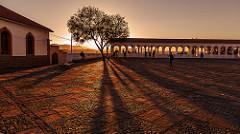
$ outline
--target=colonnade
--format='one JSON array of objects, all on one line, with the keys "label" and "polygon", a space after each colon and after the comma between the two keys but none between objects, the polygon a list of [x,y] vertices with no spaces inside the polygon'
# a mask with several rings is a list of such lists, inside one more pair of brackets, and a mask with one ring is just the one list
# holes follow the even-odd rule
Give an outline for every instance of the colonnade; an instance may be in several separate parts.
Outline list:
[{"label": "colonnade", "polygon": [[112,44],[109,49],[110,50],[112,55],[122,57],[122,56],[127,57],[143,57],[160,58],[164,58],[168,57],[169,53],[172,52],[175,57],[180,58],[196,58],[202,56],[208,58],[240,58],[240,45],[222,45],[218,44],[204,45],[191,45],[166,45],[168,44],[160,45],[126,45]]}]

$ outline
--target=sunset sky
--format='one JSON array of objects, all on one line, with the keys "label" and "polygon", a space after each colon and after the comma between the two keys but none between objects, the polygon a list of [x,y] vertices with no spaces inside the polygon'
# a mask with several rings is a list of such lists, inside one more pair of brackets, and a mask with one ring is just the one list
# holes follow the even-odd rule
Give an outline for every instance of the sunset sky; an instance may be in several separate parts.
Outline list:
[{"label": "sunset sky", "polygon": [[[236,39],[240,39],[240,0],[0,0],[0,4],[25,16],[35,21],[52,29],[56,35],[67,37],[69,37],[68,30],[66,24],[71,15],[76,12],[78,8],[89,5],[94,6],[110,14],[114,14],[118,13],[125,17],[129,24],[131,37],[158,38],[203,38]],[[52,38],[52,43],[69,43],[68,41],[60,40],[56,38]]]}]

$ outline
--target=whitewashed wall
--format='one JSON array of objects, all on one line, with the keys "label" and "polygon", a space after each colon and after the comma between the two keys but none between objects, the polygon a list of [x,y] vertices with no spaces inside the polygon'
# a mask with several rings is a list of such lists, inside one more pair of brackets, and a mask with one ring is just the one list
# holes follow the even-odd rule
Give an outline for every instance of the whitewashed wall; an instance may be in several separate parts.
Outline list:
[{"label": "whitewashed wall", "polygon": [[26,25],[20,24],[13,22],[6,21],[4,20],[0,20],[0,29],[6,27],[10,32],[12,36],[12,55],[15,56],[26,56],[26,36],[30,31],[33,35],[35,40],[35,54],[36,56],[41,55],[47,55],[47,40],[49,37],[49,33],[48,31],[37,28],[31,27]]}]

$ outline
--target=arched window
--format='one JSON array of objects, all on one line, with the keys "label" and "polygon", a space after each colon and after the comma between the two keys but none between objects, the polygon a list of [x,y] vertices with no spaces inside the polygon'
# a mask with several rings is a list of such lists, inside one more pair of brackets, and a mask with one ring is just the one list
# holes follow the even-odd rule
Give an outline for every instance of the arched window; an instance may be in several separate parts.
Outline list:
[{"label": "arched window", "polygon": [[1,33],[1,48],[0,49],[1,55],[10,55],[11,53],[11,36],[10,32],[6,29],[4,28]]},{"label": "arched window", "polygon": [[26,55],[34,55],[34,38],[32,34],[30,33],[29,32],[26,36]]}]

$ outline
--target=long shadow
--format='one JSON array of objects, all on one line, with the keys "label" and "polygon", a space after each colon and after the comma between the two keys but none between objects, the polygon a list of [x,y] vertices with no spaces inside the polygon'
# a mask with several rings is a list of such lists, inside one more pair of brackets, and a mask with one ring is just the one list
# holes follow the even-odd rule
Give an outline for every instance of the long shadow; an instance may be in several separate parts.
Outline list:
[{"label": "long shadow", "polygon": [[[151,89],[143,84],[144,83],[140,83],[132,78],[132,77],[123,71],[117,66],[112,62],[111,61],[111,65],[109,65],[112,69],[113,70],[115,75],[117,76],[120,81],[124,86],[129,88],[129,86],[125,81],[120,75],[120,73],[123,74],[131,83],[132,84],[134,84],[134,88],[130,90],[135,90],[139,91],[145,96],[152,102],[153,102],[154,106],[156,106],[159,110],[161,112],[163,111],[168,118],[174,123],[177,119],[176,116],[178,115],[182,115],[186,116],[181,112],[180,114],[180,111],[176,112],[170,111],[169,109],[165,108],[165,105],[171,105],[168,98],[161,96],[157,95],[155,99],[152,95],[155,94],[156,94],[157,91],[152,91],[152,89]],[[119,73],[117,71],[121,72]],[[175,99],[177,99],[176,97]],[[174,101],[173,99],[172,101]]]},{"label": "long shadow", "polygon": [[[155,82],[159,84],[160,83],[168,88],[172,89],[176,92],[180,93],[184,93],[181,95],[188,95],[185,93],[195,93],[196,95],[196,92],[191,92],[194,91],[201,91],[200,88],[193,87],[188,84],[189,85],[185,84],[177,83],[177,82],[166,77],[161,76],[156,74],[151,71],[153,68],[155,69],[155,72],[159,71],[159,68],[155,67],[152,67],[144,65],[141,69],[140,69],[133,65],[133,66],[129,64],[125,61],[121,60],[118,60],[114,62],[116,62],[122,65],[123,65],[128,68],[141,75],[142,75],[146,78],[150,79],[150,80]],[[210,96],[211,95],[203,94],[207,97],[211,97],[216,99],[223,100],[222,98]],[[177,79],[181,79],[181,77],[185,77],[181,75],[180,74],[178,78],[177,76]],[[162,74],[166,74],[167,71],[164,71],[166,72],[161,71]],[[190,78],[186,78],[185,80],[183,79],[181,80],[185,81]],[[201,95],[203,95],[202,93]]]},{"label": "long shadow", "polygon": [[[21,92],[27,93],[29,91],[37,85],[40,84],[45,81],[48,81],[64,73],[69,69],[71,69],[79,66],[82,65],[90,64],[95,62],[97,61],[91,61],[84,63],[80,64],[76,64],[70,67],[54,66],[52,66],[36,71],[20,76],[18,76],[12,79],[4,81],[0,83],[0,90],[7,96],[19,107],[21,111],[29,117],[32,118],[30,119],[41,128],[43,132],[48,133],[56,133],[54,129],[50,126],[43,120],[39,117],[25,104],[24,100],[21,100],[16,96],[21,95],[29,95],[27,94],[22,94]],[[16,91],[20,94],[15,94],[4,87],[6,83],[7,84],[11,84],[11,82],[15,82],[29,78],[35,77],[36,75],[36,79],[32,79],[28,80],[25,81],[24,86],[20,86],[22,85],[15,87],[20,91]]]},{"label": "long shadow", "polygon": [[[113,62],[112,61],[112,65],[122,74],[138,88],[133,88],[136,89],[138,91],[140,91],[145,96],[152,102],[154,103],[154,107],[155,106],[161,111],[165,112],[167,114],[163,115],[163,116],[168,118],[172,123],[173,124],[166,128],[161,130],[160,132],[163,133],[167,132],[167,131],[176,126],[181,126],[182,122],[183,123],[190,120],[191,122],[192,120],[191,124],[193,124],[199,128],[201,130],[205,129],[203,130],[207,131],[210,130],[210,129],[206,122],[199,120],[191,115],[198,111],[194,111],[190,113],[185,113],[183,110],[179,109],[177,105],[171,103],[178,99],[172,100],[172,98],[170,103],[168,98],[162,95],[157,95],[156,97],[150,96],[156,92],[151,90],[153,89],[145,86],[144,87],[144,83],[141,83],[133,78],[127,73],[126,73],[122,70]],[[194,130],[195,129],[191,130],[191,128],[186,128],[188,127],[186,126],[182,126],[184,128],[193,131],[196,131]],[[205,126],[204,128],[199,124],[204,124]],[[161,118],[157,121],[161,122]],[[172,107],[176,107],[174,109],[170,108]],[[166,103],[162,104],[160,103],[164,102]],[[142,86],[139,86],[140,85]],[[181,118],[182,117],[184,118]]]},{"label": "long shadow", "polygon": [[[142,66],[140,70],[133,65],[132,66],[126,63],[127,62],[121,62],[123,61],[119,60],[117,62],[122,65],[133,71],[138,74],[148,79],[153,82],[157,83],[159,86],[163,86],[175,93],[176,93],[184,97],[185,98],[189,99],[189,96],[194,95],[196,94],[190,90],[190,91],[185,90],[186,88],[188,89],[193,87],[188,87],[185,85],[180,84],[176,83],[172,80],[167,79],[155,74],[150,72],[147,70],[148,68],[143,67]],[[212,101],[216,99],[206,95],[201,95],[199,96],[203,97],[204,103],[207,103],[207,105],[197,104],[198,105],[207,110],[219,116],[220,114],[218,113],[219,111],[216,113],[215,109],[216,107],[218,108],[222,106],[213,106],[215,105],[210,103],[207,101]],[[230,108],[234,107],[235,109],[238,107],[230,103],[224,101],[223,103],[227,103],[225,104]],[[239,120],[239,114],[233,112],[231,116],[236,119]],[[199,98],[191,98],[191,100],[190,101],[196,104],[199,101]],[[224,118],[230,115],[222,115],[222,112],[221,115]],[[126,73],[124,74],[128,77],[132,77],[127,74]],[[195,90],[199,90],[197,89],[192,89]],[[221,108],[219,109],[223,109],[225,108]],[[142,83],[137,83],[140,84]],[[210,107],[215,107],[213,108]]]},{"label": "long shadow", "polygon": [[[35,71],[34,71],[30,73],[24,74],[20,76],[17,76],[11,79],[3,81],[0,81],[1,82],[10,82],[22,79],[29,78],[36,76],[38,76],[46,73],[47,72],[52,72],[57,70],[61,71],[65,71],[70,69],[74,69],[73,68],[85,65],[92,64],[99,61],[100,60],[88,60],[90,61],[85,61],[80,63],[76,63],[70,66],[66,66],[58,65],[51,66]],[[20,71],[24,71],[22,70],[17,70]],[[34,69],[36,68],[31,68]]]},{"label": "long shadow", "polygon": [[[159,73],[165,74],[171,77],[173,77],[179,80],[187,82],[188,81],[184,81],[187,79],[191,81],[191,84],[193,84],[200,87],[205,85],[207,83],[202,83],[198,81],[203,79],[206,80],[207,80],[207,75],[206,73],[201,76],[200,76],[198,72],[191,72],[192,69],[186,69],[185,67],[181,67],[177,66],[174,70],[174,72],[172,71],[167,70],[166,68],[169,68],[165,65],[162,65],[161,68],[162,71],[160,73],[159,69],[156,64],[153,64],[149,63],[151,64],[144,66],[146,67],[150,70],[158,71]],[[217,90],[220,91],[226,94],[237,97],[239,98],[240,96],[239,91],[235,90],[233,90],[229,87],[224,85],[211,82],[212,87],[213,86],[215,86],[219,89]],[[191,77],[191,79],[189,79],[189,77],[184,76],[187,75]],[[220,78],[216,76],[215,76],[215,78]]]},{"label": "long shadow", "polygon": [[[132,132],[141,132],[141,134],[144,130],[141,127],[139,123],[132,114],[128,112],[128,110],[125,106],[120,96],[116,90],[113,83],[111,79],[110,71],[106,62],[104,62],[104,66],[102,82],[102,87],[100,88],[101,92],[99,99],[99,106],[97,110],[96,111],[97,114],[94,119],[92,127],[92,133],[102,133],[110,129],[106,127],[110,127],[114,126],[118,128],[116,128],[117,133]],[[106,110],[105,110],[107,106],[112,103],[113,112],[116,116],[115,115],[115,120],[112,126],[107,122],[107,118],[109,117]],[[131,122],[130,124],[134,126],[128,126],[130,121]]]}]

